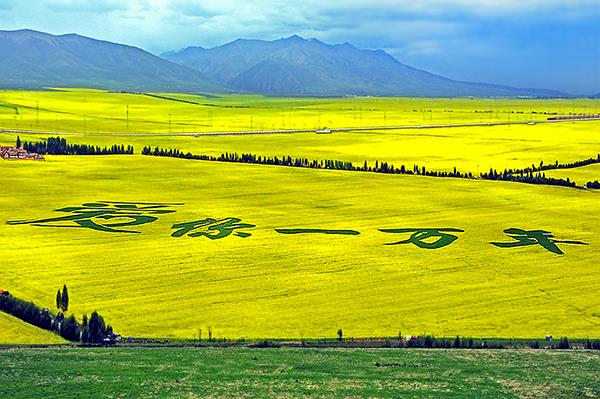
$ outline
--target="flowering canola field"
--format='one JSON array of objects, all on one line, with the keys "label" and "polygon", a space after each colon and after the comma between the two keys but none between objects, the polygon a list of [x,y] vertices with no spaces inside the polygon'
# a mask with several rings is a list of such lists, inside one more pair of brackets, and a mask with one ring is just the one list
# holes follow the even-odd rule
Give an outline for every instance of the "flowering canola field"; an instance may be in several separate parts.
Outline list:
[{"label": "flowering canola field", "polygon": [[[440,336],[507,337],[600,337],[599,263],[600,239],[599,191],[470,179],[439,178],[198,161],[130,155],[108,156],[47,156],[47,162],[0,161],[3,189],[0,195],[0,288],[52,309],[56,290],[67,283],[71,299],[69,311],[78,316],[98,310],[118,333],[139,337],[197,338],[199,332],[219,338],[290,337],[332,337],[340,327],[346,336],[390,336],[428,333]],[[386,109],[387,123],[419,123],[420,108],[436,110],[427,122],[441,120],[445,108],[454,110],[452,118],[468,121],[480,118],[475,110],[491,108],[517,110],[513,118],[539,117],[538,112],[588,112],[599,109],[597,100],[549,100],[271,99],[231,96],[217,99],[170,95],[188,101],[212,101],[211,107],[138,95],[79,91],[71,92],[1,92],[0,123],[6,129],[29,123],[35,131],[53,123],[54,130],[78,132],[66,136],[70,143],[134,145],[138,153],[145,144],[206,154],[237,152],[375,163],[381,161],[425,166],[430,170],[480,171],[586,159],[600,152],[600,124],[596,122],[351,133],[209,137],[172,137],[158,115],[171,112],[171,129],[182,128],[182,117],[194,119],[193,109],[202,109],[194,123],[210,116],[205,109],[213,108],[212,125],[204,130],[244,128],[241,120],[252,114],[254,123],[267,116],[301,128],[308,111],[340,117],[336,124],[351,126],[357,104]],[[115,111],[129,104],[130,118],[144,113],[144,120],[130,120],[130,130],[141,132],[161,123],[160,136],[122,136],[124,117]],[[546,173],[576,179],[579,185],[598,178],[595,165]],[[0,324],[0,343],[16,340],[6,330]],[[13,144],[18,134],[2,133],[0,143]],[[22,140],[40,140],[48,135],[18,133]],[[87,124],[94,111],[97,124],[95,133]],[[361,115],[375,124],[375,110]],[[79,124],[85,111],[87,132]],[[20,107],[16,120],[9,105]],[[485,116],[501,119],[500,112]],[[33,344],[46,338],[30,337]]]},{"label": "flowering canola field", "polygon": [[[19,296],[52,307],[56,289],[67,283],[71,298],[70,311],[77,315],[99,310],[119,333],[136,336],[167,336],[191,338],[210,328],[214,337],[330,337],[341,327],[347,336],[389,336],[404,332],[455,336],[539,337],[545,335],[600,336],[597,255],[600,247],[599,198],[596,192],[565,188],[473,180],[400,176],[165,159],[137,155],[103,157],[49,157],[47,162],[32,163],[4,162],[2,166],[3,183],[11,190],[0,197],[0,251],[5,267],[0,270],[0,284]],[[132,226],[108,227],[137,233],[103,231],[78,224],[72,220],[21,224],[7,222],[38,221],[78,215],[72,208],[111,206],[127,203],[158,203],[171,213],[140,212],[156,220]],[[540,244],[503,247],[490,244],[520,242],[503,231],[511,228],[552,233],[556,240],[578,241],[586,244],[556,243],[562,254]],[[413,233],[393,233],[388,229],[457,229],[446,233],[456,238],[440,248],[423,248],[410,241]],[[220,238],[209,238],[221,230],[207,228],[211,220],[248,225]],[[360,234],[280,234],[277,229],[352,230]],[[101,225],[131,222],[113,213],[113,218],[93,219]],[[196,221],[194,230],[175,226]],[[424,243],[436,243],[438,237],[425,237]]]}]

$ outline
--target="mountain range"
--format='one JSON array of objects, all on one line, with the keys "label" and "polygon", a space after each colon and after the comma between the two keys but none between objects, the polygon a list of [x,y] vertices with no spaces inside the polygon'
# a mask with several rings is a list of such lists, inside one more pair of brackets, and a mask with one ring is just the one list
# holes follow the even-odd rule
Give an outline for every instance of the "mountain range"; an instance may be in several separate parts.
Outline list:
[{"label": "mountain range", "polygon": [[288,38],[271,41],[239,39],[230,43],[210,49],[199,47],[189,47],[180,51],[165,53],[162,57],[197,70],[209,78],[237,91],[271,95],[314,96],[375,95],[445,97],[466,96],[561,96],[559,92],[548,90],[524,89],[496,85],[455,81],[405,65],[383,50],[361,50],[348,43],[336,45],[328,45],[316,39],[307,40],[295,35]]},{"label": "mountain range", "polygon": [[296,35],[272,41],[239,39],[227,44],[209,49],[198,47],[190,47],[156,56],[138,48],[71,34],[57,36],[30,30],[0,31],[0,53],[3,57],[0,67],[0,88],[82,87],[134,91],[176,91],[181,92],[250,93],[278,96],[349,96],[354,95],[432,97],[495,96],[523,96],[556,97],[565,94],[552,90],[526,89],[491,84],[456,81],[405,65],[383,50],[361,50],[348,43],[330,45],[315,39],[304,39]]},{"label": "mountain range", "polygon": [[223,87],[211,81],[195,70],[170,62],[138,48],[89,38],[74,34],[56,36],[31,30],[0,31],[0,53],[2,57],[0,64],[0,86],[6,88],[78,87],[136,91],[170,91],[224,91]]}]

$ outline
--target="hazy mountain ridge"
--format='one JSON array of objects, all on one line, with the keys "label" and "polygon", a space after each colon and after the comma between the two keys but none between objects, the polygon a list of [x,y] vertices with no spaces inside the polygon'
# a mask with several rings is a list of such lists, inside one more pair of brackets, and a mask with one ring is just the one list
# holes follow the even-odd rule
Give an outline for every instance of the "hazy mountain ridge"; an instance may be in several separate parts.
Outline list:
[{"label": "hazy mountain ridge", "polygon": [[258,93],[270,95],[307,95],[328,96],[361,95],[425,96],[560,96],[565,95],[557,91],[533,89],[525,89],[482,83],[459,82],[405,65],[400,62],[383,50],[361,50],[348,43],[333,45],[326,44],[316,39],[307,40],[295,35],[288,38],[271,41],[240,39],[215,48],[189,47],[179,51],[166,53],[162,56],[172,61],[195,69],[212,79],[237,91]]},{"label": "hazy mountain ridge", "polygon": [[219,93],[230,92],[252,93],[280,96],[337,96],[356,95],[434,97],[485,96],[566,96],[553,90],[523,89],[491,84],[460,82],[411,67],[400,62],[383,50],[361,50],[348,43],[330,45],[315,39],[307,40],[295,35],[287,38],[272,41],[239,39],[216,48],[190,47],[179,51],[164,53],[161,58],[136,47],[98,40],[74,34],[55,35],[30,30],[0,31],[0,53],[3,57],[0,67],[0,88],[85,87],[114,90],[147,91],[211,92]]},{"label": "hazy mountain ridge", "polygon": [[170,90],[223,91],[222,87],[209,81],[197,71],[168,61],[135,47],[98,40],[74,34],[69,34],[57,36],[30,30],[0,31],[0,53],[3,57],[0,67],[0,86],[14,88],[69,87],[84,87],[123,90]]}]

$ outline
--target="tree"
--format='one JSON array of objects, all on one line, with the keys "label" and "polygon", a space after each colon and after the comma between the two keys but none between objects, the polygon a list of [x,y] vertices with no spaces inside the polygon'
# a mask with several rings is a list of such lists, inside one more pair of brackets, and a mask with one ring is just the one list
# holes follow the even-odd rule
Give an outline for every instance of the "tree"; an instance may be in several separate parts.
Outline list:
[{"label": "tree", "polygon": [[567,337],[562,337],[559,343],[558,349],[570,349],[570,345],[569,341]]},{"label": "tree", "polygon": [[60,289],[58,291],[57,289],[56,300],[56,305],[57,309],[61,309],[62,305],[61,307],[62,301],[62,297]]},{"label": "tree", "polygon": [[81,342],[86,343],[90,342],[89,327],[87,314],[84,314],[82,318],[81,333]]},{"label": "tree", "polygon": [[343,336],[343,332],[341,328],[337,330],[338,340],[341,341],[342,341]]},{"label": "tree", "polygon": [[63,287],[63,289],[61,299],[61,308],[65,313],[68,309],[69,303],[69,297],[68,290],[66,284]]},{"label": "tree", "polygon": [[80,328],[73,315],[72,315],[67,318],[61,323],[60,334],[62,337],[70,341],[79,341],[80,335]]},{"label": "tree", "polygon": [[459,336],[457,335],[454,341],[453,348],[460,348],[461,346],[461,342]]},{"label": "tree", "polygon": [[18,135],[16,142],[16,146],[17,148],[21,148],[22,145],[20,137]]},{"label": "tree", "polygon": [[84,328],[84,334],[87,335],[87,342],[92,343],[102,343],[104,338],[106,337],[106,326],[103,318],[95,310],[91,315],[89,319],[87,329],[87,333]]}]

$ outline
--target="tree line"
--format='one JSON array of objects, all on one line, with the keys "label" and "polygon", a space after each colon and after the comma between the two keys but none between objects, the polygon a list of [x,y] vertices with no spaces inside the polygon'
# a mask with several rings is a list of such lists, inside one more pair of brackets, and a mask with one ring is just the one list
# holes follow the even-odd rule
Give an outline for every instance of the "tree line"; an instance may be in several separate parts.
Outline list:
[{"label": "tree line", "polygon": [[516,174],[519,174],[533,172],[538,172],[550,170],[563,169],[567,169],[576,168],[593,164],[597,164],[600,163],[600,153],[595,157],[593,157],[586,159],[568,163],[560,163],[556,161],[552,164],[545,164],[542,160],[539,165],[540,166],[533,165],[529,168],[519,169],[515,169],[512,171]]},{"label": "tree line", "polygon": [[[374,166],[369,166],[366,160],[362,166],[356,166],[352,162],[336,160],[310,160],[306,158],[292,158],[291,156],[273,157],[264,156],[248,153],[227,152],[217,156],[192,154],[191,152],[183,152],[177,149],[166,149],[155,147],[145,146],[142,151],[143,155],[223,162],[250,163],[255,164],[296,167],[318,169],[326,169],[396,174],[415,175],[437,177],[465,178],[472,179],[476,177],[470,172],[462,173],[455,166],[452,171],[428,171],[425,166],[413,165],[411,169],[403,165],[396,167],[388,162],[376,161]],[[568,187],[576,187],[576,182],[567,179],[547,177],[544,172],[548,170],[576,168],[600,162],[600,154],[595,158],[590,158],[585,160],[562,164],[557,162],[546,166],[542,161],[539,166],[532,165],[531,167],[519,169],[505,169],[500,172],[494,169],[480,174],[480,178],[484,180],[497,180],[533,184],[538,184]],[[587,182],[587,188],[600,188],[600,182]]]},{"label": "tree line", "polygon": [[[453,340],[445,338],[437,338],[431,335],[421,335],[419,336],[414,336],[405,341],[401,340],[399,346],[401,347],[416,348],[475,349],[504,349],[511,346],[511,342],[503,342],[496,340],[489,341],[480,339],[476,340],[472,338],[465,338],[458,336]],[[567,337],[561,337],[556,344],[551,339],[547,340],[546,348],[555,349],[559,349],[584,348],[590,350],[600,350],[600,340],[592,340],[588,339],[583,342],[573,346]],[[542,348],[538,340],[529,342],[529,347],[533,349],[538,349]]]},{"label": "tree line", "polygon": [[76,319],[74,315],[66,317],[64,313],[68,308],[68,289],[64,284],[62,294],[60,289],[57,294],[57,306],[60,310],[56,315],[47,308],[42,308],[36,305],[35,303],[18,298],[10,294],[8,295],[0,296],[0,310],[37,327],[57,333],[66,340],[74,342],[80,342],[88,344],[100,344],[113,341],[115,337],[111,326],[106,324],[102,316],[100,316],[95,310],[89,318],[84,313],[81,324]]},{"label": "tree line", "polygon": [[497,180],[508,181],[532,184],[538,184],[558,186],[569,187],[576,187],[576,183],[567,177],[567,179],[546,177],[545,173],[538,171],[535,175],[533,170],[528,168],[529,169],[520,169],[518,170],[506,169],[502,172],[498,172],[494,169],[490,169],[489,173],[481,173],[481,178],[485,180]]},{"label": "tree line", "polygon": [[402,174],[441,177],[474,178],[471,173],[461,173],[455,166],[451,172],[428,171],[424,166],[415,165],[411,168],[408,168],[404,165],[397,167],[387,162],[376,161],[374,166],[369,166],[366,160],[362,166],[356,166],[352,162],[336,160],[310,160],[307,158],[293,158],[290,156],[275,157],[262,156],[254,154],[246,153],[239,154],[235,152],[228,153],[224,153],[218,156],[200,155],[193,154],[189,152],[183,152],[177,149],[165,149],[157,147],[153,149],[149,146],[145,146],[142,151],[143,155],[157,156],[210,161],[244,163],[281,166],[299,167],[303,168],[340,170],[370,172],[392,174]]},{"label": "tree line", "polygon": [[589,189],[600,189],[600,183],[597,179],[596,181],[590,181],[586,183],[586,187]]},{"label": "tree line", "polygon": [[30,153],[57,155],[101,155],[124,154],[134,154],[134,149],[130,144],[126,147],[123,145],[113,145],[109,147],[103,146],[105,147],[83,144],[68,144],[65,138],[57,137],[48,137],[46,140],[37,142],[29,142],[25,141],[21,143],[20,137],[17,137],[16,146],[17,148],[21,148]]}]

